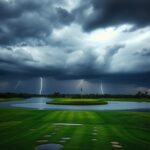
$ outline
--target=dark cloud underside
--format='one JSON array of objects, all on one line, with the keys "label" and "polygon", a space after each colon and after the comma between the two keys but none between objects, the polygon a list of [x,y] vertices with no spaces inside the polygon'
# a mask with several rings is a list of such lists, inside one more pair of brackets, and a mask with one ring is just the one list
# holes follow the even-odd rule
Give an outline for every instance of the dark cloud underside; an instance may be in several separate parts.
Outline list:
[{"label": "dark cloud underside", "polygon": [[150,11],[150,1],[148,0],[93,0],[89,2],[93,7],[93,12],[85,22],[83,22],[83,26],[86,31],[92,30],[96,28],[102,27],[103,28],[111,26],[119,26],[119,25],[127,23],[128,24],[132,24],[137,28],[143,27],[144,26],[148,26],[150,23],[150,15],[149,17]]},{"label": "dark cloud underside", "polygon": [[107,83],[127,84],[148,86],[150,82],[150,43],[150,0],[88,0],[84,1],[80,0],[73,1],[67,0],[41,0],[1,0],[0,3],[0,76],[1,80],[5,79],[7,80],[12,79],[16,80],[29,78],[33,79],[41,77],[52,78],[59,80],[71,80],[84,79],[96,84],[98,82],[102,79]]}]

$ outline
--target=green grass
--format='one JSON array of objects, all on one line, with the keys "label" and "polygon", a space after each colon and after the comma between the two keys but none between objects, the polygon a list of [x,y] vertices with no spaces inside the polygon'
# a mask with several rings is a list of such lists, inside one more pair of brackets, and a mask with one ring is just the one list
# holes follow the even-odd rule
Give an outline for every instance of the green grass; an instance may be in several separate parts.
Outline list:
[{"label": "green grass", "polygon": [[94,99],[89,98],[91,99],[87,98],[77,98],[79,99],[75,98],[54,98],[51,102],[51,100],[48,102],[46,103],[49,104],[66,105],[100,105],[107,104],[107,101],[121,101],[136,102],[150,102],[150,98],[94,98],[96,99],[92,98]]},{"label": "green grass", "polygon": [[24,98],[18,97],[13,97],[11,98],[0,98],[0,102],[11,101],[24,100]]},{"label": "green grass", "polygon": [[83,98],[79,99],[71,98],[55,98],[55,99],[51,101],[51,99],[48,103],[47,101],[47,104],[51,104],[64,105],[100,105],[107,104],[107,101],[100,99],[87,99]]},{"label": "green grass", "polygon": [[[64,146],[63,150],[100,150],[98,149],[107,150],[116,150],[111,145],[110,141],[119,141],[123,147],[123,150],[150,150],[150,112],[122,112],[100,111],[68,111],[36,110],[7,108],[0,108],[0,149],[5,150],[33,150],[37,143],[36,141],[39,139],[44,139],[43,137],[44,135],[53,133],[56,126],[52,123],[60,123],[58,122],[67,123],[79,123],[84,125],[78,126],[59,126],[60,130],[55,133],[52,137],[48,138],[48,143],[59,143],[59,139],[66,136],[72,138],[67,142],[61,145]],[[92,135],[92,131],[94,127],[96,127],[99,135]],[[99,141],[92,141],[91,138],[97,138]]]},{"label": "green grass", "polygon": [[129,101],[136,102],[150,102],[150,98],[102,98],[103,100],[108,101],[128,101],[131,102]]}]

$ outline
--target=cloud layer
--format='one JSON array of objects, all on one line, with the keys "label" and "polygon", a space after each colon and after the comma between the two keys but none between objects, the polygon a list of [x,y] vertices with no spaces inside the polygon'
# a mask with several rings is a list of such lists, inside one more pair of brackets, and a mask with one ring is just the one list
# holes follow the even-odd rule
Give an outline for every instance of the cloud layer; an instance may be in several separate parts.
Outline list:
[{"label": "cloud layer", "polygon": [[96,28],[102,27],[117,26],[124,24],[124,23],[129,24],[133,24],[135,28],[138,28],[148,26],[150,22],[150,16],[149,18],[150,8],[150,1],[148,0],[105,0],[88,0],[89,4],[89,5],[82,4],[87,7],[88,7],[90,12],[88,17],[87,17],[83,23],[84,27],[84,29],[88,31],[92,30]]},{"label": "cloud layer", "polygon": [[76,1],[66,0],[50,0],[1,0],[0,5],[0,75],[4,77],[14,76],[23,77],[50,77],[58,79],[96,79],[108,77],[108,80],[113,82],[113,78],[118,77],[118,82],[122,82],[120,77],[124,74],[129,81],[138,76],[146,77],[146,82],[150,82],[150,81],[147,77],[150,73],[150,22],[150,4],[149,0],[89,0],[85,1],[77,0]]}]

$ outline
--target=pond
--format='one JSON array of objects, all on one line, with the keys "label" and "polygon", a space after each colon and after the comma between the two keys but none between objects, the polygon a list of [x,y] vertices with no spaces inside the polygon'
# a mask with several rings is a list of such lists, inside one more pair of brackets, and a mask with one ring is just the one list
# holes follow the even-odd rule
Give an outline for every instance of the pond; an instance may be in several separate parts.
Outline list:
[{"label": "pond", "polygon": [[30,99],[22,100],[23,101],[0,102],[0,107],[8,108],[8,107],[25,108],[29,108],[41,110],[75,110],[131,110],[146,111],[150,111],[150,102],[128,102],[112,101],[108,101],[108,104],[106,105],[83,105],[85,106],[77,105],[79,106],[71,105],[57,105],[47,104],[45,103],[51,99],[49,98],[28,98]]}]

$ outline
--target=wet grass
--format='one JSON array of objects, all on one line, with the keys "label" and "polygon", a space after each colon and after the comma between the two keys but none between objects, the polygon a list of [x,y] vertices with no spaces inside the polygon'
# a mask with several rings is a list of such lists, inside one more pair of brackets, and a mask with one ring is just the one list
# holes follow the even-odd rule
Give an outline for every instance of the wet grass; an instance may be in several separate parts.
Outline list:
[{"label": "wet grass", "polygon": [[102,100],[109,101],[122,101],[135,102],[150,102],[150,98],[102,98]]},{"label": "wet grass", "polygon": [[88,98],[77,98],[79,99],[75,98],[54,98],[51,102],[51,100],[48,102],[46,103],[49,104],[66,105],[103,105],[109,103],[106,101],[119,101],[134,102],[150,102],[150,98],[92,98],[94,99]]},{"label": "wet grass", "polygon": [[[114,150],[118,148],[113,148],[110,142],[117,141],[123,146],[123,150],[150,150],[150,112],[122,112],[100,111],[66,111],[38,110],[34,110],[7,108],[0,108],[0,149],[5,150],[33,150],[35,146],[41,144],[36,142],[37,140],[48,139],[48,143],[56,143],[64,145],[64,150],[100,150],[98,149],[107,150]],[[79,126],[72,126],[54,125],[54,123],[71,123],[84,124]],[[64,143],[60,143],[60,139],[63,137],[69,137],[71,138]],[[97,135],[93,135],[93,129],[97,131]],[[48,134],[52,137],[43,137]],[[93,138],[98,140],[96,141],[92,141]]]},{"label": "wet grass", "polygon": [[13,101],[24,100],[24,98],[18,97],[12,97],[10,98],[0,98],[0,102]]},{"label": "wet grass", "polygon": [[102,105],[107,104],[107,101],[102,99],[92,99],[82,98],[78,99],[72,98],[57,98],[53,99],[51,102],[51,99],[48,103],[47,101],[47,104],[51,104],[64,105]]}]

